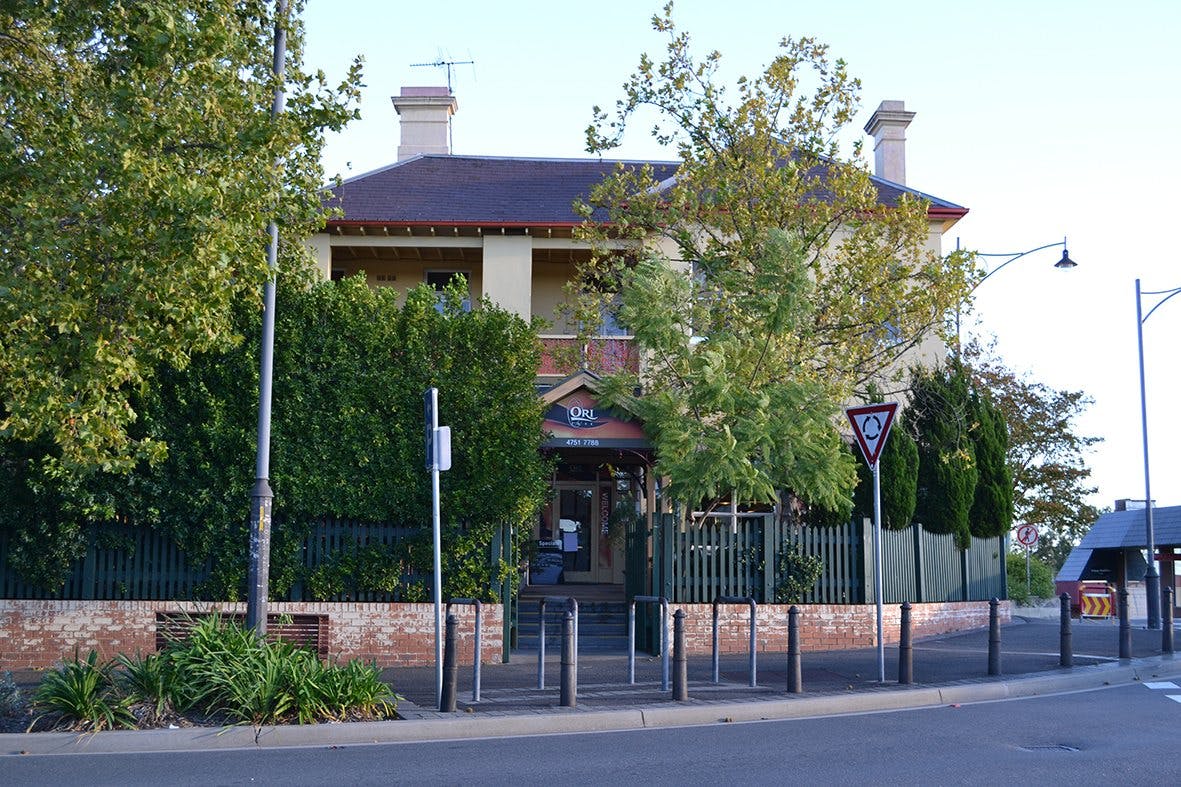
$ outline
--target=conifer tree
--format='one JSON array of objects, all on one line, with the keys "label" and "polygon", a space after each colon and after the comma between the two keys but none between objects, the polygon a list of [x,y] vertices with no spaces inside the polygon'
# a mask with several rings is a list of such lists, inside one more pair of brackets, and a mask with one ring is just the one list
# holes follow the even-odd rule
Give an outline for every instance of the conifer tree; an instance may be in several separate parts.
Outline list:
[{"label": "conifer tree", "polygon": [[908,415],[917,445],[919,458],[916,503],[916,519],[930,532],[954,534],[958,545],[963,549],[969,545],[971,532],[969,523],[978,477],[974,448],[970,433],[973,419],[967,379],[958,363],[952,360],[948,365],[931,370],[915,369],[912,385],[912,398]]}]

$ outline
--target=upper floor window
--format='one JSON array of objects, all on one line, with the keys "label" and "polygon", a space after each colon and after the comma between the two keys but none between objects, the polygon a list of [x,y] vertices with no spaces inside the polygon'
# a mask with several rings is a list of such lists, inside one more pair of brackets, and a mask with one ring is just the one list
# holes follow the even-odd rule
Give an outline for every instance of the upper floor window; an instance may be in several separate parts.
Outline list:
[{"label": "upper floor window", "polygon": [[617,293],[611,300],[600,308],[601,323],[599,329],[599,335],[608,337],[629,336],[631,332],[619,322],[617,311],[620,304],[620,297]]},{"label": "upper floor window", "polygon": [[436,291],[436,310],[443,312],[443,300],[444,290],[454,279],[459,279],[461,288],[467,293],[462,301],[462,309],[466,312],[471,312],[470,278],[467,271],[453,270],[428,270],[425,274],[425,282]]}]

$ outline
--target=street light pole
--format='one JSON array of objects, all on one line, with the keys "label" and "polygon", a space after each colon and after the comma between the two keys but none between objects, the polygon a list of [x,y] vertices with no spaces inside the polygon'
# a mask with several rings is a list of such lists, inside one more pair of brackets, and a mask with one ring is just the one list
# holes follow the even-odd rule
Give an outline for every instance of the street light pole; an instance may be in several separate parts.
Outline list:
[{"label": "street light pole", "polygon": [[[1135,280],[1140,393],[1141,403],[1145,498],[1145,534],[1148,560],[1145,580],[1146,603],[1149,629],[1159,629],[1161,625],[1161,597],[1160,578],[1156,563],[1152,498],[1150,480],[1143,334],[1143,324],[1162,304],[1181,292],[1181,287],[1156,291],[1142,291],[1141,282],[1139,278]],[[1163,296],[1143,315],[1142,301],[1145,295],[1152,296]]]}]

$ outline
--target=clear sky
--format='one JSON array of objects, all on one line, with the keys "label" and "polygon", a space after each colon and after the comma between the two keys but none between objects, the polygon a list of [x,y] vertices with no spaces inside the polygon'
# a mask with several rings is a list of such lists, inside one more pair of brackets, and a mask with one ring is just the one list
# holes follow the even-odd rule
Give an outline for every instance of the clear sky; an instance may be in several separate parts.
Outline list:
[{"label": "clear sky", "polygon": [[[1140,276],[1147,291],[1181,287],[1181,255],[1173,231],[1181,211],[1181,163],[1178,158],[1181,4],[1173,0],[990,0],[986,2],[839,0],[681,0],[675,7],[679,25],[693,35],[698,51],[719,50],[728,75],[753,74],[774,56],[781,36],[816,36],[863,84],[858,132],[881,99],[900,99],[917,114],[907,133],[907,185],[970,208],[971,213],[944,236],[945,251],[961,245],[983,252],[1019,252],[1068,237],[1071,257],[1080,265],[1067,273],[1052,268],[1062,251],[1055,247],[1018,260],[977,289],[975,313],[964,322],[978,336],[996,335],[999,352],[1008,364],[1054,387],[1084,390],[1096,400],[1078,430],[1104,438],[1089,457],[1101,507],[1118,497],[1144,498],[1134,282]],[[366,58],[362,118],[328,143],[324,161],[328,174],[356,175],[396,160],[397,120],[389,99],[404,85],[445,85],[443,69],[410,67],[437,59],[476,62],[454,67],[451,81],[460,106],[453,123],[455,153],[580,158],[593,105],[613,106],[642,52],[660,55],[666,40],[647,23],[661,0],[519,0],[412,3],[372,0],[307,0],[308,64],[338,80],[355,54]],[[1181,504],[1181,301],[1181,296],[1165,304],[1144,326],[1153,496],[1161,506]],[[636,127],[620,156],[671,158]]]}]

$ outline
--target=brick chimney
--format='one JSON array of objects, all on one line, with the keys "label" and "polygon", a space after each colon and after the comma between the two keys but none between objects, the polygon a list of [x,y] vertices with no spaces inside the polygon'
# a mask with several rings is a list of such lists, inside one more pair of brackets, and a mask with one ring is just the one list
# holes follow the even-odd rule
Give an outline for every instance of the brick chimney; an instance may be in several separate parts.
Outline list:
[{"label": "brick chimney", "polygon": [[402,86],[400,95],[392,97],[393,106],[400,117],[400,143],[397,153],[398,162],[425,153],[450,155],[450,117],[457,109],[457,102],[446,87],[416,87]]},{"label": "brick chimney", "polygon": [[916,113],[905,111],[903,101],[882,101],[863,130],[874,138],[874,149],[875,159],[874,174],[878,177],[900,185],[905,185],[905,131]]}]

